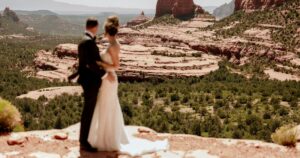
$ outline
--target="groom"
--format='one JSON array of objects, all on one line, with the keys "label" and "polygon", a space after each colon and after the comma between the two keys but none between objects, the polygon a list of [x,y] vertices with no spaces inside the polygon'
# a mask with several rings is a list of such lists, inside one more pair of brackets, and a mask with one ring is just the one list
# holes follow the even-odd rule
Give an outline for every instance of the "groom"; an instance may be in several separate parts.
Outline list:
[{"label": "groom", "polygon": [[[88,141],[87,142],[91,123],[93,115],[97,100],[98,92],[102,82],[101,78],[105,75],[106,71],[95,62],[102,60],[99,53],[99,49],[96,43],[96,35],[98,31],[98,23],[97,19],[89,18],[86,22],[86,29],[84,38],[78,47],[79,65],[77,74],[79,75],[78,82],[83,88],[84,102],[84,106],[81,118],[80,137],[79,142],[80,140],[80,145],[82,149],[90,151],[96,151],[96,149],[92,148]],[[114,77],[112,74],[108,74],[107,79],[114,82]]]}]

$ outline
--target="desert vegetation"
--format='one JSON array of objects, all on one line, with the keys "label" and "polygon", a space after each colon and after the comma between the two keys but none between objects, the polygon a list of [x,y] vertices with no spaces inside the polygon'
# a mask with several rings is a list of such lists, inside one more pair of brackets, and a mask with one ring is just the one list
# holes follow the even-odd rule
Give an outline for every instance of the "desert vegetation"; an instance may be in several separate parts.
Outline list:
[{"label": "desert vegetation", "polygon": [[22,123],[21,121],[21,117],[20,113],[17,108],[8,101],[4,100],[0,98],[0,134],[2,134],[6,132],[17,131],[22,131],[23,129]]},{"label": "desert vegetation", "polygon": [[285,125],[276,130],[276,132],[271,135],[272,139],[272,141],[278,144],[291,147],[295,147],[297,142],[297,131],[293,128],[295,128],[295,125],[291,124],[289,125]]}]

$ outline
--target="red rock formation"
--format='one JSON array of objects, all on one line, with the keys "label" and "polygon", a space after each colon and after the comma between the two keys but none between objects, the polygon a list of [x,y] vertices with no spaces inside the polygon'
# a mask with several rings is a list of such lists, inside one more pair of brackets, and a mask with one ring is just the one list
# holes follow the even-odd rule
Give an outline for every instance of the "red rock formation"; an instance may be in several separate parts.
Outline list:
[{"label": "red rock formation", "polygon": [[200,6],[196,5],[195,5],[193,0],[158,0],[156,8],[156,13],[155,17],[159,17],[167,14],[171,14],[178,18],[189,17],[195,15],[195,13],[204,13],[204,11]]},{"label": "red rock formation", "polygon": [[174,17],[180,18],[181,17],[189,17],[194,15],[195,13],[195,9],[196,7],[193,1],[194,0],[175,0],[175,2],[172,9],[172,14],[173,12]]},{"label": "red rock formation", "polygon": [[158,0],[156,8],[156,13],[155,17],[159,17],[167,14],[172,14],[172,9],[174,5],[175,1],[173,0]]},{"label": "red rock formation", "polygon": [[284,3],[287,0],[236,0],[235,3],[235,11],[242,10],[247,11],[261,9],[265,9],[273,7],[278,6]]}]

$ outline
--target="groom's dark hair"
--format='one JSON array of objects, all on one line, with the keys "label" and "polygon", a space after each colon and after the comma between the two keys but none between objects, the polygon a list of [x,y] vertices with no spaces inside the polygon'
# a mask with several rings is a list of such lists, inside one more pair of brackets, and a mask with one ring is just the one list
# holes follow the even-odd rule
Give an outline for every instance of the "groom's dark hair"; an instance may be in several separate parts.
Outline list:
[{"label": "groom's dark hair", "polygon": [[97,19],[95,18],[88,18],[86,22],[86,28],[93,28],[98,26],[99,24]]}]

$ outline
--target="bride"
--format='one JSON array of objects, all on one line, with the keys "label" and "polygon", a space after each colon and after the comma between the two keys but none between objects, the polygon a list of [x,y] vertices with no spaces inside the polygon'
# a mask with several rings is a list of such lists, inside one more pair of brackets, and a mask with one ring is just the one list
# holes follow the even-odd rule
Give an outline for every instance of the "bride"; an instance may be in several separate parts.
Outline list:
[{"label": "bride", "polygon": [[102,66],[106,71],[106,72],[113,73],[117,81],[111,81],[106,78],[106,74],[102,79],[102,84],[100,88],[95,109],[90,128],[90,132],[89,134],[88,141],[92,146],[100,151],[117,151],[123,154],[127,154],[132,156],[136,156],[150,152],[154,152],[160,150],[165,150],[168,148],[168,144],[167,140],[154,142],[149,141],[132,137],[132,136],[127,135],[125,128],[124,121],[119,101],[118,94],[118,85],[117,76],[115,72],[119,67],[119,59],[120,47],[121,47],[116,38],[116,34],[118,33],[119,25],[119,21],[118,17],[112,16],[107,19],[104,26],[105,32],[105,36],[109,42],[107,49],[100,54],[101,58],[103,62],[97,63]]}]

